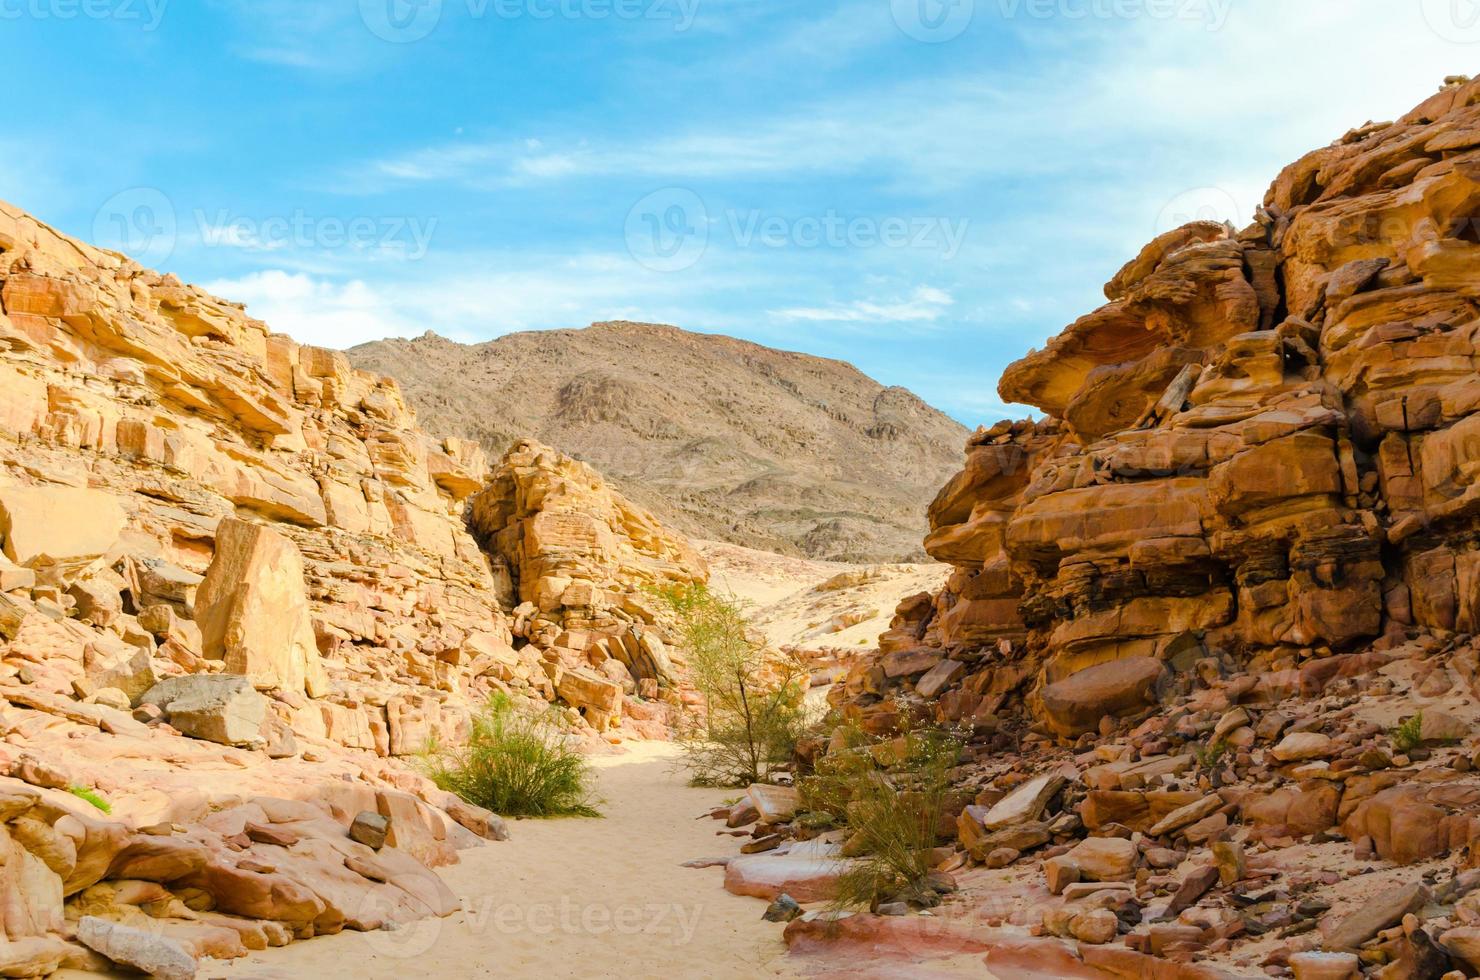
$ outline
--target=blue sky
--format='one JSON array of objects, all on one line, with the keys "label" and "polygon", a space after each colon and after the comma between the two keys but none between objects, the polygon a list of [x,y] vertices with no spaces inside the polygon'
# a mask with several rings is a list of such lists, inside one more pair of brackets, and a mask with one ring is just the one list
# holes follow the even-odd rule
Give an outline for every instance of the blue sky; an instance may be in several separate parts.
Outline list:
[{"label": "blue sky", "polygon": [[432,330],[461,340],[617,318],[659,321],[848,360],[885,383],[906,385],[971,426],[1023,412],[995,394],[1001,368],[1101,301],[1101,284],[1152,235],[1196,215],[1247,219],[1280,166],[1371,118],[1392,118],[1435,90],[1444,75],[1480,69],[1480,3],[1465,0],[0,0],[0,55],[14,92],[0,136],[0,196],[70,232],[212,288],[303,341],[335,346]]}]

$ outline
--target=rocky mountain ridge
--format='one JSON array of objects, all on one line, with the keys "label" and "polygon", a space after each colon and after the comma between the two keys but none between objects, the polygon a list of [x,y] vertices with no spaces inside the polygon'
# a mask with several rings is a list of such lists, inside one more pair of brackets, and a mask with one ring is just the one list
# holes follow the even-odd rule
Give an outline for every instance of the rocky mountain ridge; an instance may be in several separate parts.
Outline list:
[{"label": "rocky mountain ridge", "polygon": [[898,561],[919,559],[919,530],[925,525],[922,504],[954,468],[956,449],[967,430],[902,388],[885,388],[845,363],[661,325],[612,321],[580,329],[518,333],[468,347],[430,334],[414,340],[388,340],[359,346],[347,352],[355,365],[397,378],[429,431],[478,443],[496,455],[521,438],[535,438],[589,463],[630,497],[685,534],[784,553],[847,561]]}]

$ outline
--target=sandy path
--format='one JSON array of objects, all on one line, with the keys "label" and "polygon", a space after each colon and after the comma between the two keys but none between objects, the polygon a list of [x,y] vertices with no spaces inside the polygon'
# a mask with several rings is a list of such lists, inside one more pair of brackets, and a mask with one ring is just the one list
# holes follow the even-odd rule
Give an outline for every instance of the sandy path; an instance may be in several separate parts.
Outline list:
[{"label": "sandy path", "polygon": [[734,842],[714,835],[718,822],[694,818],[735,792],[692,789],[672,770],[673,748],[657,743],[634,743],[631,753],[596,761],[604,820],[519,821],[512,826],[513,840],[464,852],[462,864],[441,870],[465,911],[395,932],[347,933],[257,953],[233,963],[205,966],[201,976],[293,980],[308,977],[354,977],[360,980],[481,977],[580,978],[749,978],[798,976],[785,964],[779,926],[761,921],[762,903],[725,893],[720,869],[691,870],[678,865],[692,859],[735,853]]}]

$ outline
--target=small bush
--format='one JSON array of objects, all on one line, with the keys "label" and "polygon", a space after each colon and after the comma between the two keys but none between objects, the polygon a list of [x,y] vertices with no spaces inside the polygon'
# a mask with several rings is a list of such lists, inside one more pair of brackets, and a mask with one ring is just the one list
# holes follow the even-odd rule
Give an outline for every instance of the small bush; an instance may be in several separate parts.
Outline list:
[{"label": "small bush", "polygon": [[1407,753],[1421,746],[1423,741],[1421,734],[1422,728],[1422,712],[1420,711],[1393,729],[1390,734],[1391,744],[1395,752],[1402,754]]},{"label": "small bush", "polygon": [[[861,854],[838,879],[837,906],[875,908],[883,901],[902,900],[932,907],[938,900],[927,882],[939,828],[951,794],[951,772],[959,760],[960,742],[937,730],[905,733],[900,764],[891,769],[881,768],[876,758],[897,753],[875,753],[868,744],[831,754],[819,761],[814,775],[800,781],[803,808],[814,814],[828,814],[848,829],[850,849]],[[846,741],[861,741],[855,731]]]},{"label": "small bush", "polygon": [[72,794],[85,801],[104,813],[111,813],[111,805],[94,789],[81,786],[73,786],[68,789]]},{"label": "small bush", "polygon": [[681,644],[687,655],[690,680],[703,698],[703,715],[690,720],[678,737],[693,784],[709,786],[744,786],[769,780],[776,769],[790,761],[796,742],[806,733],[804,670],[793,661],[766,657],[764,645],[756,636],[740,606],[699,584],[663,590],[657,593],[672,614]]},{"label": "small bush", "polygon": [[468,802],[502,815],[520,817],[599,816],[592,797],[592,774],[588,761],[566,742],[564,734],[547,715],[520,713],[506,696],[498,694],[475,716],[467,745],[444,750],[433,744],[425,754],[425,769],[436,784]]},{"label": "small bush", "polygon": [[1215,768],[1229,750],[1230,746],[1226,741],[1221,739],[1206,746],[1199,746],[1194,748],[1194,755],[1200,768],[1210,770]]}]

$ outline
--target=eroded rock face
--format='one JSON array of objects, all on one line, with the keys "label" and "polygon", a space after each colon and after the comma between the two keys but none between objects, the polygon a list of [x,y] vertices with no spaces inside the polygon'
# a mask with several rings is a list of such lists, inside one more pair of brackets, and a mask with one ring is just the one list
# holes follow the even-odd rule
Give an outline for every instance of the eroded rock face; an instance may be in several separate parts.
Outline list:
[{"label": "eroded rock face", "polygon": [[[1455,84],[1395,124],[1365,128],[1287,168],[1274,183],[1254,223],[1241,230],[1202,221],[1159,237],[1106,286],[1107,303],[1007,370],[1000,386],[1004,400],[1035,405],[1046,417],[979,430],[968,443],[966,465],[932,504],[926,548],[957,571],[928,606],[902,607],[883,652],[916,646],[986,652],[982,665],[937,695],[966,715],[1015,691],[1042,707],[1053,687],[1105,662],[1144,658],[1164,662],[1174,676],[1204,657],[1265,667],[1362,647],[1380,636],[1414,628],[1480,630],[1480,413],[1476,344],[1480,321],[1480,247],[1473,243],[1473,213],[1480,191],[1480,83]],[[1093,729],[1092,706],[1070,725],[1053,719],[1061,735]]]}]

